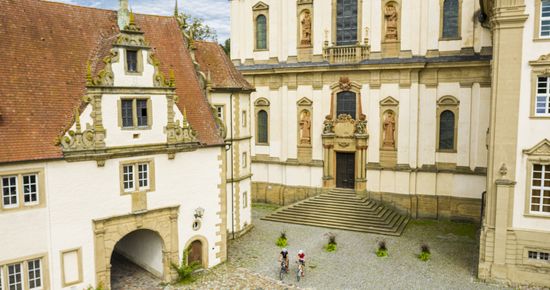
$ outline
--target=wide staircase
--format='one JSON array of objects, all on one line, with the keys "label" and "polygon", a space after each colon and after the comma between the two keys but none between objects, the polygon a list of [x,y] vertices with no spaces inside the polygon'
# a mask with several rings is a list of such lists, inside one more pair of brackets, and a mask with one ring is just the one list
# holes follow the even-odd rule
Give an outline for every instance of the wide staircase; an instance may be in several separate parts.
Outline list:
[{"label": "wide staircase", "polygon": [[378,234],[396,236],[400,236],[409,220],[408,216],[401,215],[389,208],[379,203],[366,198],[357,197],[353,190],[341,189],[333,189],[330,192],[313,197],[282,208],[269,215],[262,218],[262,220],[305,225],[337,229]]}]

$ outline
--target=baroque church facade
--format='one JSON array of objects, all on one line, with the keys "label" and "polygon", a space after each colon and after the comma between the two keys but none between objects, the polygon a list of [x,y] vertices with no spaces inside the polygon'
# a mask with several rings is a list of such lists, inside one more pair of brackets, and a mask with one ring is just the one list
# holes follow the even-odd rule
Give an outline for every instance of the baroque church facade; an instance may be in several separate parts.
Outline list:
[{"label": "baroque church facade", "polygon": [[[0,74],[4,80],[0,86],[0,180],[1,191],[0,214],[0,289],[82,289],[92,285],[110,289],[112,272],[117,270],[113,260],[119,257],[130,260],[166,282],[172,281],[177,275],[170,263],[180,263],[188,251],[187,262],[197,261],[205,267],[212,267],[226,260],[228,238],[239,236],[250,228],[250,158],[246,157],[250,149],[248,104],[252,87],[240,75],[217,43],[195,42],[181,30],[175,17],[131,14],[128,9],[128,0],[121,0],[118,12],[36,0],[0,0],[0,41],[2,49]],[[214,104],[225,104],[230,111],[221,116]]]},{"label": "baroque church facade", "polygon": [[550,149],[550,106],[548,61],[550,34],[550,0],[471,1],[467,0],[285,0],[231,0],[231,59],[245,77],[257,89],[251,96],[253,111],[252,144],[252,201],[286,205],[335,188],[350,188],[360,195],[380,201],[413,217],[476,221],[482,224],[479,275],[481,279],[549,286],[550,194],[549,155]]}]

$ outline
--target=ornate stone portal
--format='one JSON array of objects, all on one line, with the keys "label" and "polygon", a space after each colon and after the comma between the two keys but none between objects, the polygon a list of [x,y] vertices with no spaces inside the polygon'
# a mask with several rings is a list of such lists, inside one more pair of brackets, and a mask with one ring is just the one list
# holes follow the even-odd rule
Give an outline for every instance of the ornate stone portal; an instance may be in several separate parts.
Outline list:
[{"label": "ornate stone portal", "polygon": [[339,83],[332,86],[332,107],[331,112],[336,115],[337,97],[338,93],[348,91],[356,94],[356,98],[357,116],[352,116],[348,114],[341,114],[334,119],[334,115],[327,115],[324,122],[322,137],[324,165],[323,174],[323,186],[327,188],[333,188],[337,186],[338,173],[340,169],[336,167],[338,153],[351,153],[355,155],[354,185],[353,188],[359,193],[366,190],[366,172],[367,152],[369,135],[367,129],[367,123],[366,116],[361,112],[360,97],[360,92],[361,86],[356,83],[352,82],[347,78],[341,78]]}]

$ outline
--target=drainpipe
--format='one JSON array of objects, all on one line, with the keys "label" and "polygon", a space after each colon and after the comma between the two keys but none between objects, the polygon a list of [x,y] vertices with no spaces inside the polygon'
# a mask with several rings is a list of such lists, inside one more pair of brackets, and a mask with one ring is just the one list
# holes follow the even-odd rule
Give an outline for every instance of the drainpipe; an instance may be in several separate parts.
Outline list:
[{"label": "drainpipe", "polygon": [[230,139],[231,161],[231,171],[230,169],[231,175],[231,223],[232,235],[232,239],[235,239],[234,220],[234,159],[233,144],[234,140],[233,131],[233,106],[232,102],[233,96],[233,92],[231,92],[230,97],[230,135],[231,141]]}]

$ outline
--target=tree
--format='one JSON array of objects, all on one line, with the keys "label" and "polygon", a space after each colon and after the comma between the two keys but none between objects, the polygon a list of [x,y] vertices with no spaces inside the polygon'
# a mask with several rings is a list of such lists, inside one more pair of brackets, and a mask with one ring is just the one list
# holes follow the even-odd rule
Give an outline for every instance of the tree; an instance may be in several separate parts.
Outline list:
[{"label": "tree", "polygon": [[230,56],[231,42],[230,38],[226,39],[223,45],[220,45],[228,56]]},{"label": "tree", "polygon": [[206,24],[204,24],[204,20],[199,17],[195,17],[188,14],[181,12],[176,17],[178,21],[181,30],[194,40],[202,40],[217,41],[217,34],[215,30]]}]

